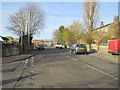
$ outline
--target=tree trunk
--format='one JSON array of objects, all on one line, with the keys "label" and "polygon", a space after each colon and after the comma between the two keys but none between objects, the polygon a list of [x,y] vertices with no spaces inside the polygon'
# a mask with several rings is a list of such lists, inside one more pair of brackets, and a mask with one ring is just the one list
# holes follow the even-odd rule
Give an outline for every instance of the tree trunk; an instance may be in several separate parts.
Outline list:
[{"label": "tree trunk", "polygon": [[91,44],[89,44],[89,49],[91,52]]},{"label": "tree trunk", "polygon": [[97,45],[97,51],[99,51],[99,45]]},{"label": "tree trunk", "polygon": [[99,41],[97,44],[97,51],[99,51]]}]

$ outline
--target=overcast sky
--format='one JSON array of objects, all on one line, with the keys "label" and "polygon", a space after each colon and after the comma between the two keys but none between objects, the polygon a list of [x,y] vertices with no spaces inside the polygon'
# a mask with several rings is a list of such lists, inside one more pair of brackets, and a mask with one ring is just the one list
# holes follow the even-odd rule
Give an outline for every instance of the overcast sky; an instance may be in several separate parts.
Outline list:
[{"label": "overcast sky", "polygon": [[[54,30],[58,28],[59,26],[64,25],[66,27],[70,25],[73,21],[78,20],[81,22],[83,22],[81,17],[82,15],[82,3],[80,2],[38,2],[36,3],[38,7],[42,9],[44,12],[45,10],[46,15],[45,28],[42,30],[40,35],[38,34],[37,33],[34,37],[34,39],[41,39],[46,40],[44,39],[50,40],[52,39],[52,35]],[[0,21],[2,17],[2,22],[0,23],[1,27],[0,25],[1,32],[0,30],[0,36],[8,36],[8,35],[10,36],[17,37],[16,35],[6,29],[7,25],[9,24],[8,22],[8,18],[10,14],[13,14],[19,10],[20,8],[25,7],[25,5],[28,3],[24,2],[4,2],[0,3],[1,6],[2,4],[2,16],[0,16]],[[118,15],[118,2],[100,2],[100,21],[103,21],[105,25],[106,24],[107,24],[113,21],[113,17],[117,15]]]}]

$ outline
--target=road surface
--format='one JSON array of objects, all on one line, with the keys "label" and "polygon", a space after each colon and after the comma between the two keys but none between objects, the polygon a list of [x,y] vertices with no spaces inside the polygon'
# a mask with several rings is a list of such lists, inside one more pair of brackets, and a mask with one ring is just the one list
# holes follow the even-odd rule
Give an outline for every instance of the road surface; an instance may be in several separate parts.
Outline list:
[{"label": "road surface", "polygon": [[69,49],[59,49],[51,48],[47,48],[44,50],[39,50],[37,54],[33,57],[26,60],[3,65],[3,83],[2,81],[3,88],[118,88],[118,63],[114,62],[115,61],[118,59],[118,56],[111,56],[108,59],[106,55],[101,55],[97,53],[95,53],[87,55],[80,55],[82,54],[74,55],[69,53]]}]

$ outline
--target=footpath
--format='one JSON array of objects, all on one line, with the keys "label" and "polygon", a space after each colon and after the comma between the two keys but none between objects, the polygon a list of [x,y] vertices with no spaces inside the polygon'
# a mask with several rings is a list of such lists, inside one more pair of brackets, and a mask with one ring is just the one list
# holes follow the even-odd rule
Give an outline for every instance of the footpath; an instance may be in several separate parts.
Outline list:
[{"label": "footpath", "polygon": [[102,52],[98,51],[97,53],[94,53],[90,55],[98,58],[101,58],[106,60],[114,62],[118,64],[120,64],[120,55],[113,55],[107,52]]},{"label": "footpath", "polygon": [[[0,83],[2,83],[2,88],[9,88],[7,87],[12,88],[14,87],[14,86],[20,78],[21,76],[20,75],[22,74],[26,60],[27,59],[31,58],[32,57],[37,54],[38,50],[33,50],[29,52],[28,52],[18,55],[6,57],[2,57],[2,81],[1,79]],[[26,76],[24,77],[29,77],[27,76]]]},{"label": "footpath", "polygon": [[24,60],[33,56],[38,53],[36,52],[39,50],[33,50],[29,52],[28,52],[18,55],[6,57],[2,57],[2,64],[10,63],[18,61]]}]

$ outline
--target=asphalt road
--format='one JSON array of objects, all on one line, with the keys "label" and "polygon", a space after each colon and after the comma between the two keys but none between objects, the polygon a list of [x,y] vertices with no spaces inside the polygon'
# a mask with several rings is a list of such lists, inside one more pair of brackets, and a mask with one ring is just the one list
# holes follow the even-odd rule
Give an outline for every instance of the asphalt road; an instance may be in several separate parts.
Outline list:
[{"label": "asphalt road", "polygon": [[[74,55],[69,53],[69,49],[59,49],[51,48],[47,48],[44,50],[39,50],[37,54],[33,57],[27,60],[10,64],[3,67],[4,70],[3,75],[3,88],[28,88],[118,88],[118,64],[113,61],[118,59],[118,57],[116,56],[110,56],[110,58],[106,58],[106,55],[101,55],[97,53],[95,53],[87,55],[80,55],[82,54]],[[9,70],[8,68],[9,66]]]}]

